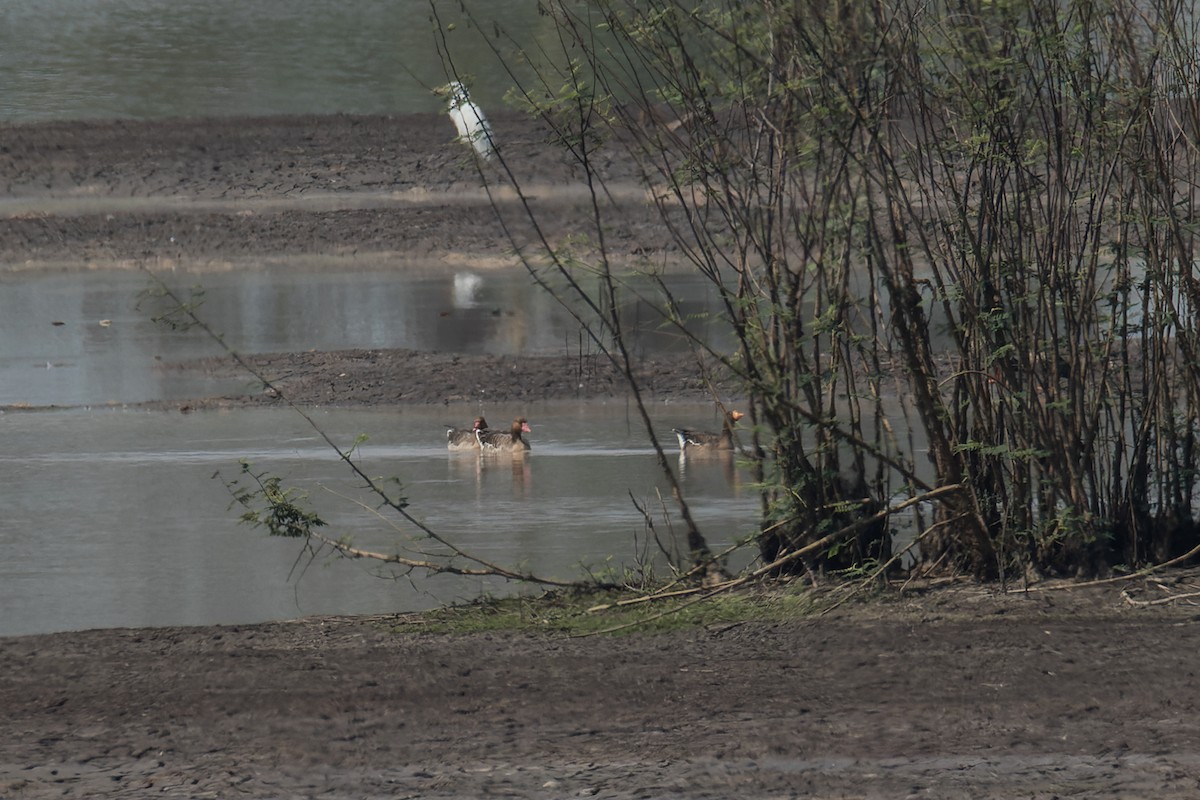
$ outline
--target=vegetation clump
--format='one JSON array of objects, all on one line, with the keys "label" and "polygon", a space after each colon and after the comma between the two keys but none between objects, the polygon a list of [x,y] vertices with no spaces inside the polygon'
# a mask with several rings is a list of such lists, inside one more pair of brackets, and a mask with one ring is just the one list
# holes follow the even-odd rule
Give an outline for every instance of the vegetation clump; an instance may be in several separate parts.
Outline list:
[{"label": "vegetation clump", "polygon": [[[733,373],[750,405],[741,445],[759,485],[762,523],[755,544],[764,563],[824,541],[819,550],[780,566],[793,575],[887,559],[896,517],[859,525],[902,502],[955,486],[904,519],[917,543],[904,557],[915,570],[1005,580],[1104,574],[1117,565],[1140,566],[1196,552],[1200,416],[1200,278],[1195,259],[1200,113],[1195,87],[1200,30],[1187,6],[1168,1],[1048,0],[860,3],[819,0],[761,4],[603,0],[544,3],[562,47],[543,52],[538,77],[514,90],[516,100],[546,122],[593,192],[593,228],[560,248],[544,236],[516,244],[537,281],[581,313],[594,339],[637,387],[626,327],[617,310],[631,267],[612,258],[605,240],[621,221],[607,198],[604,163],[615,156],[635,160],[682,259],[708,282],[737,343],[723,350],[693,331],[690,312],[659,279],[657,305],[662,322],[689,339],[697,358]],[[676,498],[697,560],[710,556],[681,495]],[[633,265],[640,277],[661,275],[661,263]]]},{"label": "vegetation clump", "polygon": [[676,597],[655,602],[640,602],[645,596],[626,591],[602,590],[559,590],[534,597],[526,596],[482,599],[473,603],[439,608],[403,617],[401,623],[393,626],[397,631],[437,634],[468,634],[506,631],[573,636],[659,632],[689,628],[730,625],[751,621],[766,622],[803,619],[815,613],[821,607],[816,597],[793,587],[729,593],[696,604],[686,597]]}]

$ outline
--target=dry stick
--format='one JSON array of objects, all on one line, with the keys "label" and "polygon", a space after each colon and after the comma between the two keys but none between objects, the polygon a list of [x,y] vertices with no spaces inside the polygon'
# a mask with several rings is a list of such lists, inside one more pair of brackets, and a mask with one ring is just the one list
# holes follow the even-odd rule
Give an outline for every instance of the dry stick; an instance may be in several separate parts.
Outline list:
[{"label": "dry stick", "polygon": [[[948,558],[951,551],[946,550],[928,567],[922,570],[925,575],[934,573],[944,560]],[[903,593],[916,576],[910,575],[898,589],[899,593]],[[954,581],[956,578],[952,576],[948,578],[934,579],[938,581]]]},{"label": "dry stick", "polygon": [[332,539],[321,534],[310,532],[309,536],[347,558],[356,558],[369,559],[391,564],[396,564],[416,569],[423,569],[433,572],[469,576],[490,576],[503,577],[526,580],[518,575],[507,575],[490,568],[464,568],[407,558],[398,554],[389,554],[371,551],[351,546],[344,541]]},{"label": "dry stick", "polygon": [[[639,504],[631,489],[627,492],[634,506],[643,517],[646,525],[651,534],[659,552],[666,558],[673,573],[678,574],[679,570],[679,562],[678,553],[669,551],[659,534],[647,505],[643,506]],[[671,530],[669,514],[660,491],[655,490],[669,530]],[[685,574],[690,574],[699,568],[698,564],[694,567]],[[668,585],[673,585],[678,582],[678,578]]]},{"label": "dry stick", "polygon": [[1037,586],[1009,590],[1007,593],[1082,589],[1118,583],[1144,577],[1162,569],[1166,569],[1184,562],[1200,554],[1200,544],[1186,553],[1164,562],[1149,566],[1127,575],[1079,583],[1048,586]]},{"label": "dry stick", "polygon": [[965,488],[960,484],[951,484],[934,489],[924,494],[904,501],[842,528],[808,545],[790,552],[753,572],[735,579],[726,581],[709,588],[699,587],[689,590],[682,590],[666,595],[650,595],[627,602],[594,607],[588,611],[607,610],[618,605],[652,601],[668,597],[675,597],[690,594],[703,593],[689,601],[645,619],[580,635],[580,637],[616,632],[660,619],[685,609],[719,594],[754,581],[802,557],[860,529],[875,523],[894,513],[916,504],[936,499],[943,495],[961,491]]},{"label": "dry stick", "polygon": [[[693,587],[677,590],[673,588],[688,578],[697,575],[703,565],[697,565],[651,595],[647,595],[619,600],[612,603],[602,604],[588,608],[587,613],[608,610],[612,608],[639,604],[674,597],[691,594],[715,587],[709,586]],[[778,521],[759,532],[759,536],[768,534],[795,521],[794,516]],[[746,544],[740,543],[731,545],[713,558],[718,561],[735,552]]]},{"label": "dry stick", "polygon": [[1129,604],[1138,607],[1145,607],[1161,605],[1172,603],[1181,600],[1200,597],[1200,592],[1192,592],[1175,595],[1150,601],[1141,601],[1131,598],[1128,594],[1128,590],[1122,590],[1122,598]]},{"label": "dry stick", "polygon": [[[588,608],[587,613],[608,610],[612,608],[638,604],[672,597],[693,594],[713,586],[690,587],[685,589],[673,589],[685,580],[698,574],[705,565],[701,564],[693,567],[670,582],[653,594],[619,600],[612,603],[602,604]],[[734,543],[713,557],[713,562],[718,562],[750,543]],[[779,521],[761,531],[759,535],[766,534],[793,522],[795,518],[788,518]]]},{"label": "dry stick", "polygon": [[938,522],[932,525],[916,537],[905,547],[868,576],[842,598],[820,612],[819,616],[823,616],[833,611],[860,593],[866,587],[878,579],[890,566],[919,544],[928,536],[938,529],[946,526],[962,518],[961,514],[952,518]]},{"label": "dry stick", "polygon": [[668,553],[665,546],[656,534],[656,541],[661,552],[669,559],[672,569],[677,570],[677,566],[681,561],[677,547],[677,540],[667,504],[662,495],[661,489],[657,486],[655,489],[661,513],[668,532],[668,541],[672,544],[671,548],[673,552]]},{"label": "dry stick", "polygon": [[[481,565],[484,569],[472,570],[444,565],[433,562],[413,560],[397,554],[384,554],[353,547],[340,539],[334,540],[324,535],[309,531],[311,536],[344,556],[354,558],[368,558],[390,563],[425,569],[435,573],[445,573],[465,575],[489,575],[517,581],[560,587],[570,587],[580,585],[576,582],[544,578],[533,575],[520,573],[492,563],[464,556]],[[397,533],[404,532],[396,521],[385,516],[378,507],[372,507],[362,500],[324,486],[325,491],[358,506],[368,513],[372,514]],[[456,549],[455,555],[462,555]]]}]

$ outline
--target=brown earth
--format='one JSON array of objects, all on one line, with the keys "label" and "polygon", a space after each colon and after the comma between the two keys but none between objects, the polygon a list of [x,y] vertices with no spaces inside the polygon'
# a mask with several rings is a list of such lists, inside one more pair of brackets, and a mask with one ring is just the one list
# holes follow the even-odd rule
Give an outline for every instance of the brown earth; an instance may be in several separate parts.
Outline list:
[{"label": "brown earth", "polygon": [[[581,358],[565,356],[513,357],[387,349],[263,354],[243,357],[244,367],[231,357],[217,357],[181,363],[171,368],[204,372],[217,378],[243,376],[247,366],[262,379],[263,391],[239,395],[196,399],[182,406],[187,410],[218,406],[278,405],[288,400],[301,405],[348,406],[474,402],[485,396],[489,403],[594,399],[627,396],[627,381],[608,359],[595,354]],[[695,363],[683,358],[671,361],[647,359],[639,363],[635,375],[646,400],[710,400],[714,389],[726,397],[734,390],[730,380],[697,371]]]},{"label": "brown earth", "polygon": [[[1200,644],[1196,573],[1175,573],[1167,583],[1150,581],[1006,594],[991,586],[899,592],[807,621],[726,625],[666,634],[576,639],[530,634],[432,635],[411,618],[321,619],[247,626],[95,631],[0,639],[0,798],[561,797],[1200,798],[1200,738],[1195,656]],[[256,269],[321,255],[375,269],[412,255],[502,263],[508,243],[442,118],[333,118],[90,123],[0,127],[0,270],[65,268],[86,261],[91,268]],[[251,360],[297,402],[435,402],[471,390],[472,367],[495,367],[460,356],[358,351],[347,354],[260,354]],[[529,122],[501,116],[496,126],[521,180],[539,188],[551,231],[559,237],[586,213],[567,167]],[[665,253],[664,232],[640,202],[631,165],[614,156],[608,164],[626,220],[615,247],[627,255]],[[508,390],[545,397],[621,391],[598,363],[580,380],[559,385],[521,374]],[[427,361],[431,376],[453,374],[428,397],[405,397],[393,375]],[[668,375],[654,392],[698,392],[688,375]],[[275,402],[258,396],[204,402]],[[228,369],[228,364],[209,362],[185,368]]]},{"label": "brown earth", "polygon": [[1001,596],[992,591],[962,588],[845,609],[810,623],[728,625],[668,634],[576,639],[528,634],[426,635],[404,619],[315,619],[253,626],[94,631],[0,640],[0,703],[5,710],[0,748],[0,796],[8,798],[93,797],[318,797],[893,798],[1192,798],[1200,796],[1200,727],[1195,656],[1200,640],[1195,610],[1171,606],[1131,607],[1112,589]]}]

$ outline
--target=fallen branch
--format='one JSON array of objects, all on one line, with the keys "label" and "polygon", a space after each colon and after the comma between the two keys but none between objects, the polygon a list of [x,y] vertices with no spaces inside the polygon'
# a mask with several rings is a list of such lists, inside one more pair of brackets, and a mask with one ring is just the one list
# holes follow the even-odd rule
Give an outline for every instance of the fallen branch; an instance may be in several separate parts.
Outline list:
[{"label": "fallen branch", "polygon": [[[518,572],[495,565],[476,567],[458,567],[450,564],[414,559],[396,554],[381,553],[352,546],[343,541],[334,539],[315,532],[310,532],[309,537],[346,558],[369,559],[389,564],[395,564],[415,569],[421,569],[437,574],[450,574],[464,576],[498,577],[516,581],[561,587],[571,587],[580,585],[574,582],[543,578],[531,574]],[[485,563],[473,559],[477,563]]]},{"label": "fallen branch", "polygon": [[961,519],[962,515],[935,523],[913,539],[908,545],[895,554],[867,577],[856,585],[852,590],[839,600],[821,611],[819,615],[823,616],[831,612],[859,594],[864,588],[877,580],[882,575],[897,561],[919,544],[928,536],[938,529]]},{"label": "fallen branch", "polygon": [[1020,589],[1011,589],[1006,593],[1068,590],[1083,589],[1129,581],[1148,576],[1157,571],[1179,565],[1200,555],[1200,544],[1186,553],[1164,562],[1149,566],[1127,575],[1078,583],[1069,583],[1044,586],[1025,587]]},{"label": "fallen branch", "polygon": [[1200,597],[1200,592],[1190,592],[1147,601],[1136,600],[1130,597],[1127,589],[1121,592],[1122,597],[1129,605],[1140,607],[1145,607],[1163,605],[1177,602],[1183,600]]},{"label": "fallen branch", "polygon": [[933,489],[926,493],[906,500],[837,530],[801,548],[791,551],[758,569],[737,578],[706,587],[702,586],[668,593],[659,593],[625,601],[593,607],[589,611],[603,611],[622,605],[628,605],[638,602],[648,602],[693,594],[698,596],[680,605],[662,612],[649,618],[580,635],[580,637],[616,632],[660,619],[683,610],[719,594],[755,581],[802,557],[831,544],[839,539],[878,522],[891,514],[920,503],[932,501],[944,495],[962,491],[962,484],[953,484]]},{"label": "fallen branch", "polygon": [[[545,578],[529,573],[521,573],[480,558],[467,556],[472,562],[479,564],[480,568],[461,568],[438,562],[412,559],[403,556],[376,552],[353,547],[341,540],[331,538],[310,530],[308,536],[349,558],[366,558],[426,570],[432,573],[472,576],[491,576],[531,583],[561,587],[580,586],[578,582]],[[324,487],[327,492],[357,505],[366,512],[375,516],[398,533],[403,531],[396,521],[382,514],[378,508],[372,507],[358,498],[351,497],[328,487]],[[461,555],[460,551],[453,549],[454,555]]]}]

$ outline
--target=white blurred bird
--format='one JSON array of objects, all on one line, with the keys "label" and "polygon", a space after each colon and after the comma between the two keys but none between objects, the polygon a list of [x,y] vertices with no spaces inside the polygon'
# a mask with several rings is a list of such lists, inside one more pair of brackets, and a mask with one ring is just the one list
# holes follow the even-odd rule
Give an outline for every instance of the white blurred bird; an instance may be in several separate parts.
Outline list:
[{"label": "white blurred bird", "polygon": [[456,308],[475,308],[478,304],[478,294],[483,282],[480,276],[472,273],[459,272],[454,275],[453,286],[453,303]]},{"label": "white blurred bird", "polygon": [[449,95],[448,113],[458,132],[459,139],[471,145],[479,156],[486,161],[491,159],[496,154],[491,128],[479,107],[472,102],[466,89],[460,81],[454,81],[443,88],[439,93]]}]

